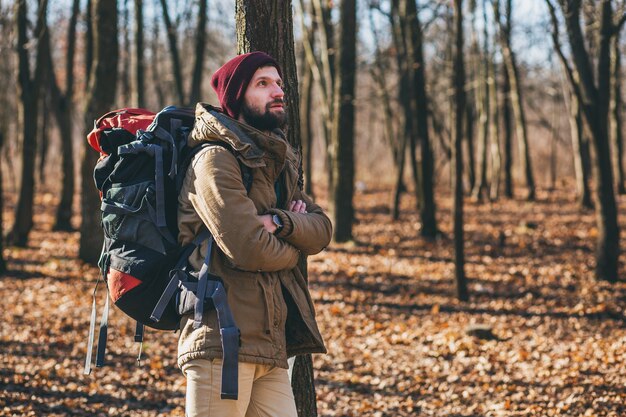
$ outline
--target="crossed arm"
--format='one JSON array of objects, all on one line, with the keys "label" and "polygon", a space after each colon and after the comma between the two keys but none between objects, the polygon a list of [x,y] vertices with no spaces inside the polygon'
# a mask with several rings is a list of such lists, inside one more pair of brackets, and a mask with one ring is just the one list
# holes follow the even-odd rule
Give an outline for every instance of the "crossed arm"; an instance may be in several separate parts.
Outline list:
[{"label": "crossed arm", "polygon": [[[276,271],[296,267],[300,252],[307,255],[319,252],[329,243],[331,232],[331,223],[327,216],[306,195],[298,190],[294,196],[295,200],[289,205],[288,210],[272,209],[266,214],[259,216],[253,202],[248,198],[246,190],[242,182],[240,168],[234,156],[227,150],[216,147],[199,154],[193,165],[194,174],[190,179],[194,184],[195,192],[189,198],[194,208],[214,237],[215,241],[232,264],[239,269],[253,271]],[[280,233],[274,236],[275,226],[271,218],[273,214],[278,214],[284,226]]]}]

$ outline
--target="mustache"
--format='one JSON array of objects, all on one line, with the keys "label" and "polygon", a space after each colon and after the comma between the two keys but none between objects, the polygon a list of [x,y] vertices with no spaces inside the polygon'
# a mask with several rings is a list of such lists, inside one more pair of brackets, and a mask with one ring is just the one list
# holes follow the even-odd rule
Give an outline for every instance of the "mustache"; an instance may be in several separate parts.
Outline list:
[{"label": "mustache", "polygon": [[275,99],[266,105],[269,107],[275,104],[282,104],[284,107],[286,104],[286,103],[284,99]]}]

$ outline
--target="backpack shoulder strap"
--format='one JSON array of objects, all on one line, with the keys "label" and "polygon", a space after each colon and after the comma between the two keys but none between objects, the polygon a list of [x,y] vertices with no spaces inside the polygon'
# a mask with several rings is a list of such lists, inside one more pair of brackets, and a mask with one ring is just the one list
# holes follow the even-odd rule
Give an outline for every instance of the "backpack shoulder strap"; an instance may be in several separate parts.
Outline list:
[{"label": "backpack shoulder strap", "polygon": [[198,154],[202,150],[209,146],[219,146],[229,150],[235,157],[239,165],[242,175],[242,180],[248,194],[249,193],[253,182],[253,176],[252,169],[241,162],[238,158],[234,150],[226,143],[219,141],[207,141],[193,148],[190,151],[184,158],[180,166],[179,173],[181,174],[177,181],[177,191],[180,192],[184,178],[194,156]]}]

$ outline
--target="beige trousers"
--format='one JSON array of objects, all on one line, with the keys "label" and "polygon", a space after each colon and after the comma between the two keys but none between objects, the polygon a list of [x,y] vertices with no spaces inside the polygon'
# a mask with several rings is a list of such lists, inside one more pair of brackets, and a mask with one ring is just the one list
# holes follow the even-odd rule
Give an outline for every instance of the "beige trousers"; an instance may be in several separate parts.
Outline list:
[{"label": "beige trousers", "polygon": [[187,380],[186,397],[186,417],[298,417],[287,369],[249,363],[239,362],[238,400],[224,400],[220,399],[221,377],[221,360],[196,359],[188,362],[181,369]]}]

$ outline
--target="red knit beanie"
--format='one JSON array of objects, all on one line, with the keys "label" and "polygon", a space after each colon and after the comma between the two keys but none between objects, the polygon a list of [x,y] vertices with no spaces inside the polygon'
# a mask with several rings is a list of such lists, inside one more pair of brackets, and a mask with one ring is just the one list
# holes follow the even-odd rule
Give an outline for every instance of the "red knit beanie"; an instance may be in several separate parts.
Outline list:
[{"label": "red knit beanie", "polygon": [[247,86],[258,68],[266,66],[274,66],[282,78],[281,70],[276,60],[264,52],[257,51],[236,56],[221,67],[214,73],[211,80],[211,84],[217,95],[221,106],[225,113],[231,117],[236,119],[239,115],[241,106]]}]

